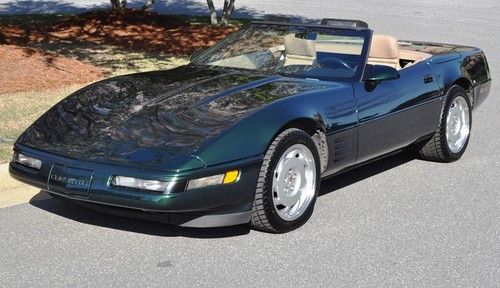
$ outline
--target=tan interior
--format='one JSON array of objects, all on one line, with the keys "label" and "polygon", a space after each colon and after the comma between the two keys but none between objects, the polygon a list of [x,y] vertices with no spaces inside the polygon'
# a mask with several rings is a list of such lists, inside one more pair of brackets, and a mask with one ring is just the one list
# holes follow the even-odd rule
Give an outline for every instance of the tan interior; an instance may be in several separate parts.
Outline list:
[{"label": "tan interior", "polygon": [[[369,55],[368,64],[377,65],[384,65],[392,67],[398,70],[409,67],[419,62],[432,57],[432,55],[427,53],[411,50],[401,49],[397,39],[393,36],[376,34],[373,37]],[[286,51],[284,66],[293,65],[313,65],[316,60],[316,51],[337,53],[356,54],[361,54],[360,47],[335,43],[333,48],[329,42],[320,42],[316,43],[316,41],[297,38],[292,33],[284,37],[284,48]],[[404,67],[401,66],[403,62]]]},{"label": "tan interior", "polygon": [[[399,45],[398,40],[394,37],[386,35],[374,35],[372,41],[368,62],[368,64],[377,65],[386,65],[397,69],[401,69],[409,67],[417,63],[429,58],[433,55],[427,53],[409,50],[401,49]],[[405,60],[405,62],[409,62],[403,67],[401,67],[401,60]]]},{"label": "tan interior", "polygon": [[[283,66],[298,65],[310,66],[316,64],[316,52],[322,52],[339,53],[357,55],[361,55],[361,45],[355,45],[344,43],[322,41],[318,41],[296,38],[294,34],[290,34],[284,37],[284,45],[268,48],[273,55],[277,52],[285,52],[281,59],[284,60]],[[432,57],[432,54],[401,48],[399,47],[405,47],[404,43],[400,45],[397,39],[391,36],[383,35],[374,35],[368,60],[368,64],[377,65],[385,65],[399,69],[407,68],[419,62]],[[252,57],[248,55],[237,56],[212,62],[211,65],[218,66],[236,67],[250,69],[258,69],[257,65]]]},{"label": "tan interior", "polygon": [[313,65],[316,60],[316,46],[314,40],[309,40],[297,38],[292,33],[284,37],[284,44],[286,52],[284,66],[295,65],[304,65],[308,66]]},{"label": "tan interior", "polygon": [[407,68],[415,64],[431,57],[432,57],[432,55],[428,53],[410,50],[401,49],[399,50],[400,58],[401,59],[405,59],[403,60],[411,61],[402,68]]},{"label": "tan interior", "polygon": [[384,65],[392,67],[397,69],[401,69],[400,65],[400,61],[399,46],[397,39],[391,36],[385,35],[373,35],[370,52],[369,53],[368,63],[374,65]]}]

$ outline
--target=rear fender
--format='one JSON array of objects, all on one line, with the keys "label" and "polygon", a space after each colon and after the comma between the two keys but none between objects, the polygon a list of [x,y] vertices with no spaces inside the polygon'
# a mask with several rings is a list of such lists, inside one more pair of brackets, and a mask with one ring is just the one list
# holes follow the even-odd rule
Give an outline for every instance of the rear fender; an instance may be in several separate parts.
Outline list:
[{"label": "rear fender", "polygon": [[435,70],[443,90],[444,94],[455,85],[459,85],[468,90],[474,107],[478,107],[486,98],[489,94],[489,90],[491,83],[491,77],[485,55],[480,49],[475,48],[473,49],[464,51],[460,51],[460,53],[453,53],[453,55],[460,54],[460,57],[452,57],[447,61],[438,61],[443,57],[433,57],[429,62]]}]

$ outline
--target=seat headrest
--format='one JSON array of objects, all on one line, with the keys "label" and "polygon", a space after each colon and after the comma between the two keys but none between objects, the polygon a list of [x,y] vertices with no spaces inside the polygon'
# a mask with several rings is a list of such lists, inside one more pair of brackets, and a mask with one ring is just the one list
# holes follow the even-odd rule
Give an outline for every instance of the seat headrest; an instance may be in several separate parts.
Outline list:
[{"label": "seat headrest", "polygon": [[316,50],[315,41],[311,40],[296,38],[294,34],[289,34],[284,37],[284,44],[287,54],[312,57],[316,57]]},{"label": "seat headrest", "polygon": [[399,45],[397,39],[391,36],[385,35],[373,35],[369,57],[371,58],[394,59],[399,59]]}]

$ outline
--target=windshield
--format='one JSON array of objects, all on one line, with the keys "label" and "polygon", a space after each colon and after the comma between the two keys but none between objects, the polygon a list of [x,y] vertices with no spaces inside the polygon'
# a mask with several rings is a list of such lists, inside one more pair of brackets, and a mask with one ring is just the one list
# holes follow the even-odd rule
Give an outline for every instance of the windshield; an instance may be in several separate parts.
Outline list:
[{"label": "windshield", "polygon": [[328,27],[254,24],[233,34],[193,59],[193,64],[261,71],[265,73],[275,73],[295,77],[324,79],[329,80],[351,81],[357,78],[359,79],[366,60],[368,30],[333,29]]}]

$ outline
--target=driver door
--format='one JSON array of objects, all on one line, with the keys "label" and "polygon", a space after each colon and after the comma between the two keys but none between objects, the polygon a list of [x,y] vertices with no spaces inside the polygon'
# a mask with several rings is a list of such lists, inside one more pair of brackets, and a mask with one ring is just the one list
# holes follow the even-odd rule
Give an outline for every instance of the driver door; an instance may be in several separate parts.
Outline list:
[{"label": "driver door", "polygon": [[442,105],[440,98],[441,91],[438,82],[431,68],[425,61],[399,71],[400,75],[399,79],[381,81],[373,85],[363,81],[353,84],[358,107],[358,154],[356,163],[361,163],[378,156],[383,155],[404,147],[424,136],[434,132],[439,122]]}]

